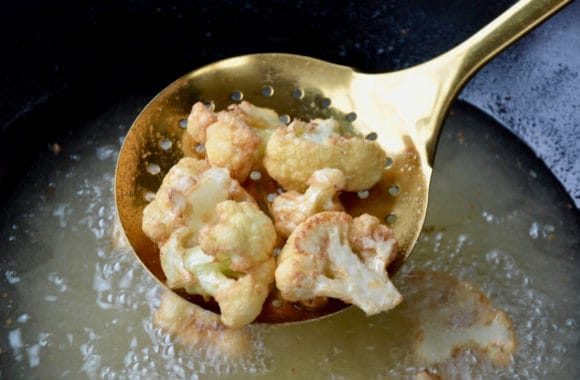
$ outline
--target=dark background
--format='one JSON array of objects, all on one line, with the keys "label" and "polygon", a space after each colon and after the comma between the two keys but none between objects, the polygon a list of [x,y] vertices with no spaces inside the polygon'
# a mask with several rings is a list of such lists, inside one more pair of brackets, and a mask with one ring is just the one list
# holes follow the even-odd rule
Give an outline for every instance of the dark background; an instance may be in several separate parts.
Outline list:
[{"label": "dark background", "polygon": [[[304,1],[22,1],[3,4],[0,21],[0,189],[10,189],[16,169],[30,161],[31,152],[38,151],[79,125],[79,120],[98,114],[125,97],[137,93],[154,93],[181,75],[207,63],[231,56],[257,52],[287,52],[307,55],[354,67],[367,72],[384,72],[417,64],[449,49],[476,31],[514,2],[508,1]],[[474,78],[459,97],[475,105],[503,123],[526,142],[550,167],[572,196],[574,203],[580,204],[580,77],[580,5],[574,3],[502,54]]]}]

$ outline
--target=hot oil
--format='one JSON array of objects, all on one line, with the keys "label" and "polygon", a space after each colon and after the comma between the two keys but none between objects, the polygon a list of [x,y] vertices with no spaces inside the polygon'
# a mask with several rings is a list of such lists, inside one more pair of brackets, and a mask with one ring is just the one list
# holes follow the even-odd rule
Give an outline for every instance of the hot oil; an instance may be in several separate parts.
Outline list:
[{"label": "hot oil", "polygon": [[[0,233],[1,268],[0,293],[1,298],[0,373],[1,378],[212,378],[219,374],[225,378],[413,378],[424,365],[412,354],[416,329],[406,306],[369,319],[354,307],[328,319],[287,326],[251,326],[254,342],[248,349],[250,357],[231,359],[207,349],[184,347],[154,326],[153,317],[163,291],[127,249],[111,247],[110,238],[115,216],[113,193],[114,166],[121,140],[143,99],[133,99],[81,127],[69,140],[59,142],[62,148],[58,155],[48,152],[24,175],[35,180],[21,183],[5,206]],[[577,225],[550,176],[522,147],[509,145],[502,130],[470,108],[457,107],[445,125],[438,153],[426,226],[414,252],[394,279],[404,295],[413,292],[404,276],[414,270],[438,270],[479,286],[497,309],[505,310],[513,322],[518,341],[513,363],[501,369],[470,350],[432,369],[453,378],[510,378],[537,379],[578,377],[580,305],[577,295],[579,274]]]}]

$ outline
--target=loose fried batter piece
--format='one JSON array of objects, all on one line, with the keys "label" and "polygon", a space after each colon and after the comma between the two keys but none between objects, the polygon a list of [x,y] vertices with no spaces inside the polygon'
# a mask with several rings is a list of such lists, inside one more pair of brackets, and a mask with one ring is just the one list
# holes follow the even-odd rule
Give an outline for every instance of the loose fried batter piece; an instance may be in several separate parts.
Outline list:
[{"label": "loose fried batter piece", "polygon": [[252,337],[247,329],[235,329],[229,328],[222,324],[218,315],[205,310],[193,304],[170,292],[165,292],[162,297],[161,304],[155,315],[154,320],[155,325],[171,335],[182,344],[187,346],[207,349],[211,352],[216,352],[228,357],[241,357],[252,353]]},{"label": "loose fried batter piece", "polygon": [[424,365],[432,365],[444,362],[463,350],[472,349],[483,354],[491,359],[495,365],[505,366],[511,361],[516,345],[515,333],[511,321],[505,312],[495,309],[488,298],[476,287],[466,282],[458,280],[446,274],[439,272],[416,272],[408,275],[409,287],[412,291],[406,295],[406,306],[415,310],[420,322],[421,331],[415,343],[416,353]]}]

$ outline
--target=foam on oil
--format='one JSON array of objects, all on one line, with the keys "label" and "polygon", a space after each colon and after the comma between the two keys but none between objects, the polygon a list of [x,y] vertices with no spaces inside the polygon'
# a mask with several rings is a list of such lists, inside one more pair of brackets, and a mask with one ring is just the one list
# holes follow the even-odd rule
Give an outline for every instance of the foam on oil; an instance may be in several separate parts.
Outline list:
[{"label": "foam on oil", "polygon": [[[61,152],[39,157],[38,165],[27,173],[28,181],[19,186],[0,225],[1,275],[0,378],[210,378],[219,375],[230,378],[413,378],[424,366],[412,353],[413,336],[404,307],[369,319],[354,308],[326,320],[288,326],[251,326],[254,342],[246,359],[230,359],[209,349],[183,347],[152,323],[163,291],[127,249],[111,247],[110,240],[115,216],[113,190],[115,161],[123,137],[141,99],[125,103],[86,125],[82,132],[61,143]],[[513,363],[501,369],[469,350],[432,369],[451,378],[574,378],[580,375],[577,359],[580,353],[580,301],[577,296],[580,267],[577,256],[580,245],[575,228],[554,205],[558,199],[538,176],[542,168],[516,170],[517,163],[505,163],[514,156],[502,153],[491,125],[460,107],[450,117],[441,140],[426,227],[413,254],[394,281],[404,294],[411,292],[403,275],[416,269],[442,271],[480,286],[498,309],[506,310],[513,322],[518,341]],[[161,140],[170,150],[178,146]]]}]

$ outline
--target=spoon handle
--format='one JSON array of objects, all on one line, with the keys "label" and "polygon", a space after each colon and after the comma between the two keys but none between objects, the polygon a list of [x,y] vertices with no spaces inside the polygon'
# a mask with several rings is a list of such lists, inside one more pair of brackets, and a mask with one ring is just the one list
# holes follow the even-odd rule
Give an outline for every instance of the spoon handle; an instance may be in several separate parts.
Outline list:
[{"label": "spoon handle", "polygon": [[452,60],[458,63],[456,67],[457,87],[458,91],[472,75],[485,64],[515,41],[570,2],[572,0],[520,0],[490,23],[468,39],[445,54],[440,58],[447,59],[443,56],[450,56]]},{"label": "spoon handle", "polygon": [[519,38],[552,15],[572,0],[520,0],[483,28],[462,43],[445,53],[422,65],[425,72],[429,75],[438,77],[440,81],[433,110],[437,110],[428,121],[417,129],[425,142],[427,158],[431,164],[433,162],[438,136],[447,111],[458,93],[470,78],[485,64]]}]

